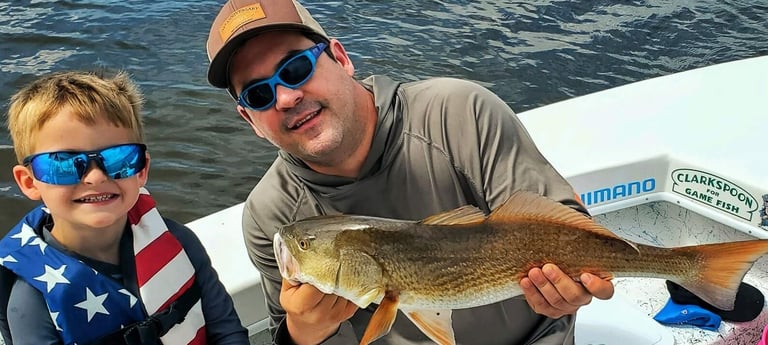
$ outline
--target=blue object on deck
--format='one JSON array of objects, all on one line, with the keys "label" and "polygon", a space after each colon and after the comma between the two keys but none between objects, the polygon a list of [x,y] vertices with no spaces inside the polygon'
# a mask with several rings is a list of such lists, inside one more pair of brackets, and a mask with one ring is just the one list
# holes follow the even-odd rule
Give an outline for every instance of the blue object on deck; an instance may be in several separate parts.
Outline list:
[{"label": "blue object on deck", "polygon": [[678,304],[670,299],[667,303],[654,317],[655,320],[663,324],[682,325],[690,325],[713,331],[717,331],[722,320],[720,316],[710,311],[699,306]]}]

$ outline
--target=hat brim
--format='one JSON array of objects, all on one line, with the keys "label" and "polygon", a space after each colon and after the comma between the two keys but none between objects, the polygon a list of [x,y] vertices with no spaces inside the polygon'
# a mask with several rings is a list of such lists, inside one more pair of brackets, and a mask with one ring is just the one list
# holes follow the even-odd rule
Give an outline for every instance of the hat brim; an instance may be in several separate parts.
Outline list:
[{"label": "hat brim", "polygon": [[230,62],[232,55],[248,40],[266,32],[275,31],[295,31],[319,35],[321,37],[327,37],[323,34],[305,25],[296,23],[275,23],[267,26],[262,26],[250,29],[233,36],[230,40],[225,43],[210,62],[208,72],[208,80],[211,85],[221,88],[229,88],[230,86],[228,66]]}]

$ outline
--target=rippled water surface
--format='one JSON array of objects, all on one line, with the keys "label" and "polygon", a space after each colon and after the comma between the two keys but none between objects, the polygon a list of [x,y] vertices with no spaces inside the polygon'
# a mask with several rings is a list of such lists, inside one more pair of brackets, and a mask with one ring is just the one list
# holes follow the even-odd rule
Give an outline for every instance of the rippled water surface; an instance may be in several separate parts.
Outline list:
[{"label": "rippled water surface", "polygon": [[[495,91],[518,112],[627,83],[722,62],[768,54],[768,3],[762,0],[742,1],[529,1],[491,0],[456,1],[406,0],[357,0],[349,1],[304,1],[330,34],[340,39],[351,55],[360,79],[372,74],[386,74],[405,81],[437,76],[450,76],[475,80]],[[275,150],[256,136],[234,111],[233,102],[220,90],[207,85],[205,43],[209,26],[223,1],[89,0],[0,1],[0,112],[6,114],[8,98],[23,85],[47,72],[78,69],[124,69],[131,73],[145,93],[146,125],[152,160],[149,186],[165,215],[186,222],[242,201],[275,157]],[[9,229],[34,203],[24,199],[9,174],[15,160],[6,128],[1,128],[0,141],[0,229]]]}]

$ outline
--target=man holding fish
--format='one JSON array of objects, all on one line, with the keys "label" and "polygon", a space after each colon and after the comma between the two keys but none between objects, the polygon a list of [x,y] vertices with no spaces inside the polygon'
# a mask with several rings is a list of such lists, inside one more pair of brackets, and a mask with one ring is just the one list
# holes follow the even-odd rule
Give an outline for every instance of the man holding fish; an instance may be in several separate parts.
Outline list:
[{"label": "man holding fish", "polygon": [[[260,270],[276,344],[345,344],[373,342],[380,344],[572,344],[575,312],[594,298],[611,298],[613,283],[586,272],[575,277],[579,283],[553,264],[532,265],[514,281],[524,296],[443,312],[408,310],[405,317],[395,317],[399,303],[409,296],[375,285],[353,301],[336,292],[334,282],[302,283],[296,274],[303,269],[286,249],[288,240],[276,235],[282,226],[313,216],[347,214],[416,220],[471,204],[483,212],[468,208],[428,218],[427,224],[458,225],[479,222],[519,190],[556,201],[556,205],[586,214],[567,181],[543,158],[514,113],[501,99],[477,84],[445,77],[403,84],[378,74],[361,81],[354,80],[354,65],[341,43],[330,37],[299,3],[289,0],[230,0],[225,4],[212,25],[207,45],[210,64],[207,78],[212,85],[226,89],[237,102],[236,110],[257,134],[280,149],[278,158],[249,195],[243,215],[244,238],[253,264]],[[334,262],[307,261],[364,281],[370,281],[370,270],[351,271]],[[449,286],[452,267],[462,267],[461,261],[446,261],[443,273],[421,278]],[[355,225],[342,218],[327,225],[338,230]],[[316,235],[295,241],[297,248],[310,248]],[[456,286],[458,290],[481,294],[483,290]],[[402,272],[419,275],[418,269],[402,266]],[[478,239],[467,237],[468,248]],[[397,272],[385,271],[377,274],[389,276]]]}]

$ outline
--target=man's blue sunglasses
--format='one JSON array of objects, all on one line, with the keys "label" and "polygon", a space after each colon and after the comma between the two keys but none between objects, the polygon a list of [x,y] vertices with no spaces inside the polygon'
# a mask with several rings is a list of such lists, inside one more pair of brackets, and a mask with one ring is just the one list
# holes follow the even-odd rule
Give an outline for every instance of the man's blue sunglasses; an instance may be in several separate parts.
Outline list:
[{"label": "man's blue sunglasses", "polygon": [[324,43],[319,43],[297,54],[284,62],[270,78],[256,82],[243,89],[238,98],[238,104],[246,108],[257,111],[262,111],[267,109],[273,105],[276,101],[276,85],[281,85],[293,89],[298,88],[309,80],[314,72],[317,58],[320,56],[327,45]]},{"label": "man's blue sunglasses", "polygon": [[109,178],[114,179],[126,178],[138,174],[146,165],[146,148],[145,144],[131,143],[113,146],[97,151],[63,151],[39,153],[27,157],[23,160],[23,164],[30,167],[36,179],[42,182],[55,185],[70,185],[77,184],[88,170],[91,162],[95,162],[97,167],[103,171]]}]

